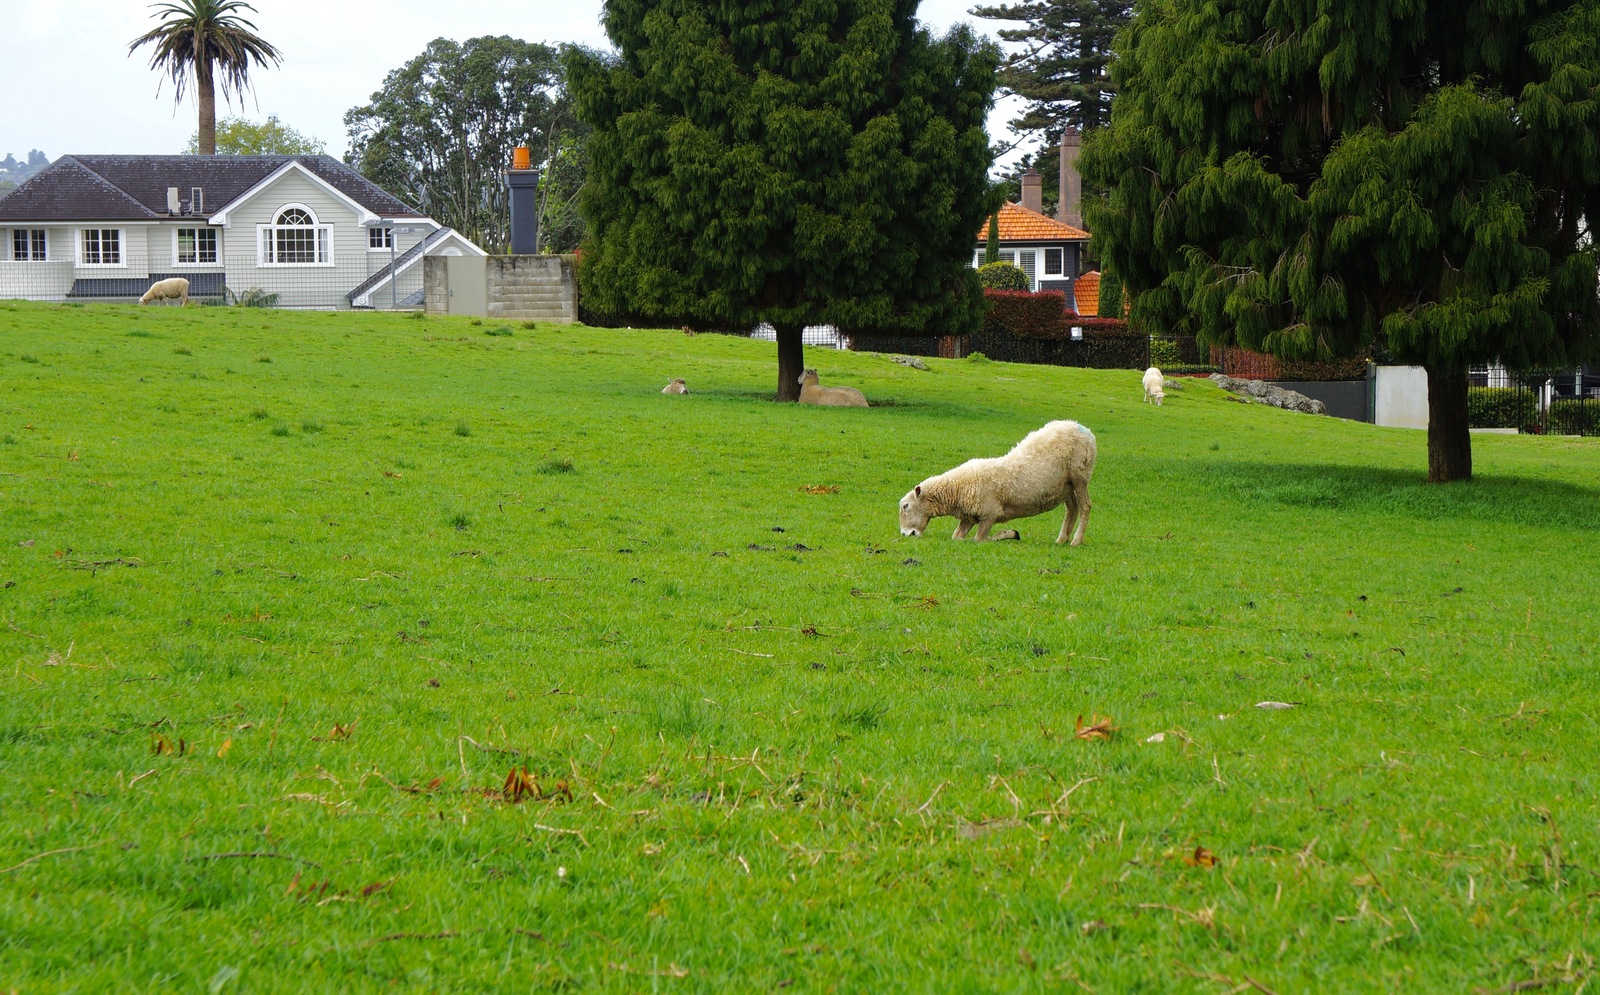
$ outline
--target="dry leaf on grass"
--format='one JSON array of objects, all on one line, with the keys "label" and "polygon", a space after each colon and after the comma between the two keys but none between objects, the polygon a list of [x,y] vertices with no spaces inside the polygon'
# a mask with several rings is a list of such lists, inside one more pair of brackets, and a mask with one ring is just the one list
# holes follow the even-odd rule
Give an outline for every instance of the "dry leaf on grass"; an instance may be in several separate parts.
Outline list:
[{"label": "dry leaf on grass", "polygon": [[181,738],[175,742],[164,735],[156,733],[152,734],[151,751],[152,755],[172,755],[181,756],[185,754],[189,744]]},{"label": "dry leaf on grass", "polygon": [[798,488],[801,492],[813,495],[836,494],[840,492],[840,487],[836,485],[809,485]]},{"label": "dry leaf on grass", "polygon": [[500,793],[506,801],[514,803],[527,799],[542,800],[549,798],[560,798],[571,802],[573,795],[566,780],[557,780],[551,790],[546,792],[537,779],[525,766],[511,768],[507,775]]},{"label": "dry leaf on grass", "polygon": [[1110,717],[1091,715],[1090,725],[1085,724],[1084,717],[1080,714],[1076,718],[1075,737],[1086,740],[1110,740],[1118,727],[1114,726]]},{"label": "dry leaf on grass", "polygon": [[1196,846],[1192,854],[1186,854],[1183,859],[1186,865],[1209,868],[1217,865],[1217,858],[1215,854],[1202,846]]},{"label": "dry leaf on grass", "polygon": [[231,749],[233,742],[232,738],[228,736],[217,751],[216,756],[220,758],[225,758],[228,753]]},{"label": "dry leaf on grass", "polygon": [[334,724],[326,735],[311,737],[313,741],[320,741],[335,742],[349,739],[352,734],[355,722],[347,724]]},{"label": "dry leaf on grass", "polygon": [[1157,732],[1146,738],[1144,742],[1152,744],[1158,744],[1164,742],[1166,736],[1165,732]]}]

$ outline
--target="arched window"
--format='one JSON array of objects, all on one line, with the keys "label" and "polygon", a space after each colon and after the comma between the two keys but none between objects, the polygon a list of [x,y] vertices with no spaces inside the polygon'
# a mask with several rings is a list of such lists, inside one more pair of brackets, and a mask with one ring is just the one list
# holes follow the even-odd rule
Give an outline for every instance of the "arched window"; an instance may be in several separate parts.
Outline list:
[{"label": "arched window", "polygon": [[329,226],[319,223],[314,211],[305,205],[289,204],[279,209],[271,225],[261,226],[261,262],[265,265],[328,265],[332,263],[330,247]]}]

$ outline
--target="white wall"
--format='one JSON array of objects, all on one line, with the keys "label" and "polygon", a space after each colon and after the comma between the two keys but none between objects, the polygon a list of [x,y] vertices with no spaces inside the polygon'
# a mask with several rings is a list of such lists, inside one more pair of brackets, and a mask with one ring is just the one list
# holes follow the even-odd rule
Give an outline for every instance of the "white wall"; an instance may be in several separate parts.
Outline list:
[{"label": "white wall", "polygon": [[1374,406],[1374,423],[1380,426],[1427,429],[1429,421],[1428,386],[1425,369],[1412,366],[1377,366],[1376,371]]}]

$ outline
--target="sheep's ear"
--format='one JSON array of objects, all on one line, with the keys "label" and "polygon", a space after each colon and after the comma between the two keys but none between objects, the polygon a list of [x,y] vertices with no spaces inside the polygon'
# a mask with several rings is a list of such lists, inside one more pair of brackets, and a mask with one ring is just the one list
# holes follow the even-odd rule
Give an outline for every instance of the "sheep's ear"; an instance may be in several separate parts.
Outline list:
[{"label": "sheep's ear", "polygon": [[922,489],[920,485],[917,485],[914,490],[915,495],[920,498],[922,493]]}]

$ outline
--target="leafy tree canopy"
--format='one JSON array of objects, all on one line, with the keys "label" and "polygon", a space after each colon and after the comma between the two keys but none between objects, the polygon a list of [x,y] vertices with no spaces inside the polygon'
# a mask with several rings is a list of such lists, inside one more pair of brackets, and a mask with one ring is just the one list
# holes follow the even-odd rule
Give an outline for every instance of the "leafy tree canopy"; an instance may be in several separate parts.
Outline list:
[{"label": "leafy tree canopy", "polygon": [[1399,361],[1427,367],[1430,383],[1429,478],[1462,479],[1471,475],[1465,402],[1467,365],[1498,362],[1513,368],[1570,365],[1594,353],[1600,341],[1593,220],[1600,217],[1600,5],[1590,0],[1519,0],[1463,6],[1454,0],[1378,0],[1341,4],[1300,4],[1255,0],[1152,0],[1122,37],[1111,75],[1119,93],[1110,128],[1086,140],[1084,174],[1110,188],[1110,198],[1086,206],[1096,249],[1134,294],[1133,317],[1150,326],[1296,359],[1325,359],[1384,345]]},{"label": "leafy tree canopy", "polygon": [[[275,154],[320,155],[325,151],[325,142],[281,123],[277,115],[270,115],[264,122],[256,123],[242,117],[225,118],[216,125],[215,154],[242,155]],[[199,136],[197,131],[190,139],[184,150],[185,154],[197,154],[199,149]]]},{"label": "leafy tree canopy", "polygon": [[985,176],[992,159],[983,123],[992,104],[997,51],[963,26],[936,40],[914,20],[915,0],[774,0],[758,4],[707,4],[696,0],[607,0],[604,21],[618,58],[581,57],[571,63],[580,116],[591,124],[590,178],[580,201],[590,230],[581,281],[592,308],[672,324],[748,329],[768,320],[779,332],[779,399],[793,400],[803,359],[799,333],[806,324],[834,324],[857,334],[878,332],[951,333],[977,327],[983,299],[969,260],[987,214],[997,206]]},{"label": "leafy tree canopy", "polygon": [[[491,252],[509,243],[507,202],[501,174],[511,166],[513,148],[525,144],[548,182],[541,182],[541,241],[548,248],[566,250],[575,247],[578,232],[565,214],[550,223],[565,205],[567,214],[581,180],[583,127],[571,115],[559,48],[502,36],[484,36],[461,43],[441,38],[430,43],[424,52],[390,73],[369,104],[349,110],[345,116],[350,147],[345,159],[381,186],[409,196],[438,220],[468,235]],[[549,245],[550,233],[569,240],[567,244]]]}]

